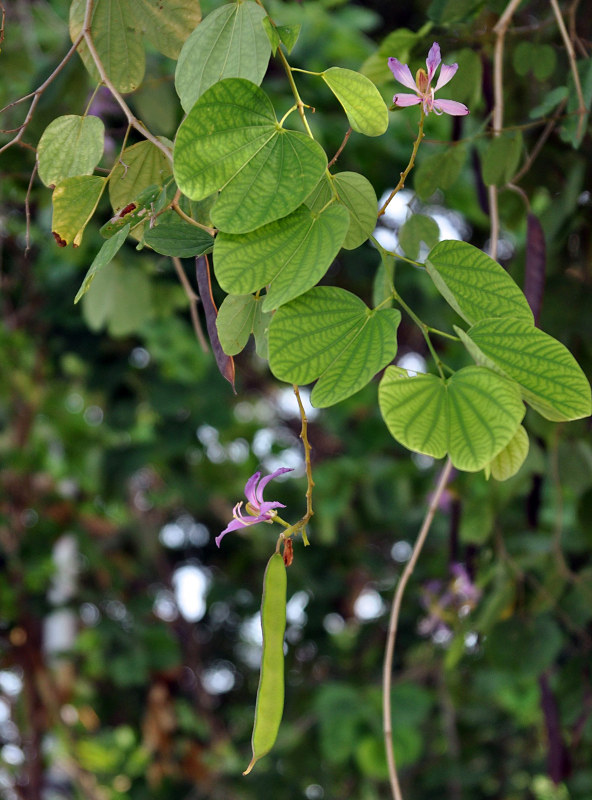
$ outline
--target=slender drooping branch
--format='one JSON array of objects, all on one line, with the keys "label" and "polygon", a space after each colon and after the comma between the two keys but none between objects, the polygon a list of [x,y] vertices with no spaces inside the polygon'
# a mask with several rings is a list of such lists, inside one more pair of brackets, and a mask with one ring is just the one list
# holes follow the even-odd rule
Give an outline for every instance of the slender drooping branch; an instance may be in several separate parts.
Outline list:
[{"label": "slender drooping branch", "polygon": [[190,313],[195,333],[202,350],[205,353],[209,353],[209,347],[203,332],[201,326],[198,314],[197,305],[200,299],[191,286],[183,268],[180,258],[176,257],[171,257],[178,277],[188,299],[190,304]]},{"label": "slender drooping branch", "polygon": [[383,669],[383,729],[390,784],[393,800],[403,800],[397,773],[393,749],[391,697],[392,674],[394,649],[401,605],[406,586],[413,572],[429,531],[442,494],[448,483],[452,466],[450,459],[448,459],[440,475],[425,517],[410,558],[396,587],[391,609]]},{"label": "slender drooping branch", "polygon": [[574,48],[563,19],[557,0],[550,0],[551,6],[555,16],[559,30],[563,40],[568,55],[578,101],[578,108],[576,112],[579,117],[577,131],[576,135],[578,140],[582,137],[585,118],[587,111],[576,61],[576,57]]},{"label": "slender drooping branch", "polygon": [[301,428],[300,437],[302,441],[304,449],[307,484],[306,499],[307,505],[305,514],[301,521],[302,525],[302,534],[304,543],[308,544],[306,533],[306,525],[314,514],[312,502],[314,483],[312,475],[311,455],[312,449],[308,437],[308,419],[303,405],[298,386],[294,384],[293,389],[299,408],[301,420]]}]

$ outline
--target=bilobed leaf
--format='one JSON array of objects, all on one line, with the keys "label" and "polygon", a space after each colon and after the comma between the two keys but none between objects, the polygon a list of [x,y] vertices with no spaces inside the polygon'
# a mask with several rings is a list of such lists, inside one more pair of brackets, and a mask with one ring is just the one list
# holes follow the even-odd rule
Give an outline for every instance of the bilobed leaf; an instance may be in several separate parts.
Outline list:
[{"label": "bilobed leaf", "polygon": [[340,202],[350,211],[350,222],[347,234],[342,246],[347,250],[355,249],[368,239],[376,227],[377,213],[377,198],[372,184],[362,175],[352,172],[343,172],[335,175],[333,180]]},{"label": "bilobed leaf", "polygon": [[278,379],[291,383],[305,384],[318,379],[311,395],[311,403],[317,407],[330,406],[350,396],[367,384],[373,376],[394,358],[397,348],[396,331],[401,318],[400,313],[394,309],[371,310],[356,296],[342,289],[333,287],[317,287],[277,310],[271,322],[269,332],[269,357],[271,370]]},{"label": "bilobed leaf", "polygon": [[516,284],[503,267],[486,254],[466,242],[454,241],[444,241],[437,244],[430,252],[426,261],[426,268],[438,290],[453,309],[464,319],[471,324],[483,319],[495,317],[512,317],[532,324],[533,316],[526,299]]},{"label": "bilobed leaf", "polygon": [[574,358],[565,346],[527,321],[516,319],[484,319],[473,326],[467,334],[456,329],[472,356],[480,363],[487,363],[521,386],[524,399],[544,417],[553,421],[564,421],[582,418],[592,413],[590,384]]},{"label": "bilobed leaf", "polygon": [[295,25],[286,25],[277,27],[277,31],[283,44],[285,45],[288,54],[290,54],[299,37],[301,27],[300,23]]},{"label": "bilobed leaf", "polygon": [[66,115],[53,120],[44,131],[37,148],[38,170],[39,176],[46,186],[55,185],[66,178],[81,175],[91,175],[103,155],[104,141],[104,126],[101,120],[95,116]]},{"label": "bilobed leaf", "polygon": [[216,323],[221,346],[227,355],[235,355],[242,351],[246,345],[256,323],[257,311],[261,306],[261,299],[255,297],[251,294],[245,295],[228,295],[221,304]]},{"label": "bilobed leaf", "polygon": [[457,145],[442,152],[430,155],[421,162],[414,172],[414,189],[421,200],[427,200],[439,189],[446,189],[453,185],[460,175],[466,159],[467,151],[463,145]]},{"label": "bilobed leaf", "polygon": [[446,380],[429,374],[409,378],[402,368],[390,367],[386,371],[379,388],[379,402],[382,415],[393,437],[407,448],[439,459],[448,453],[455,468],[467,471],[477,471],[485,467],[512,439],[525,413],[518,386],[484,367],[465,367]]},{"label": "bilobed leaf", "polygon": [[198,99],[210,86],[225,78],[244,78],[256,84],[260,84],[267,70],[271,49],[270,41],[263,25],[266,13],[261,6],[249,0],[241,3],[227,3],[211,12],[187,39],[180,53],[175,76],[175,86],[184,110],[187,114]]},{"label": "bilobed leaf", "polygon": [[485,184],[501,187],[506,185],[512,178],[517,171],[523,144],[521,131],[506,131],[495,137],[489,143],[482,158],[482,173]]},{"label": "bilobed leaf", "polygon": [[[125,93],[134,91],[141,84],[145,70],[145,54],[141,39],[133,25],[134,13],[129,0],[101,0],[93,5],[91,29],[92,40],[107,74],[118,91]],[[73,42],[82,30],[86,5],[85,0],[73,0],[70,10],[70,34]],[[98,71],[84,41],[78,46],[78,51],[88,71],[97,83],[100,79]]]},{"label": "bilobed leaf", "polygon": [[212,212],[212,221],[220,230],[230,233],[244,233],[287,215],[303,202],[319,181],[327,165],[326,155],[321,147],[305,134],[280,128],[269,98],[257,85],[245,79],[231,78],[216,83],[201,96],[178,131],[174,151],[174,168],[177,184],[183,193],[193,200],[201,200],[216,191],[221,192]]},{"label": "bilobed leaf", "polygon": [[270,43],[272,55],[276,56],[277,49],[281,42],[280,36],[276,26],[272,22],[270,16],[265,16],[262,21],[263,27],[268,37]]},{"label": "bilobed leaf", "polygon": [[492,477],[499,481],[507,480],[518,472],[527,457],[529,448],[529,440],[528,435],[524,427],[520,424],[514,436],[506,446],[491,462],[489,466]]},{"label": "bilobed leaf", "polygon": [[326,272],[341,247],[349,225],[349,214],[341,205],[335,204],[325,209],[321,214],[313,214],[305,205],[301,206],[289,215],[251,232],[237,235],[220,232],[216,238],[214,248],[214,266],[216,277],[221,287],[230,294],[248,294],[269,286],[263,302],[263,310],[269,311],[285,303],[314,286]]},{"label": "bilobed leaf", "polygon": [[130,230],[130,226],[128,224],[104,243],[95,257],[74,300],[75,305],[79,301],[88,290],[98,271],[112,261],[115,256],[122,246]]},{"label": "bilobed leaf", "polygon": [[57,185],[53,192],[52,201],[53,206],[52,231],[66,245],[71,242],[76,246],[80,245],[84,229],[92,216],[96,208],[105,185],[105,178],[94,176],[77,176],[66,179]]},{"label": "bilobed leaf", "polygon": [[146,232],[144,236],[144,242],[161,255],[174,256],[181,258],[185,258],[202,255],[211,251],[214,244],[214,239],[209,233],[181,219],[172,209],[158,217],[157,224]]},{"label": "bilobed leaf", "polygon": [[332,179],[325,174],[321,178],[321,179],[304,202],[312,211],[318,213],[327,205],[333,196],[332,183]]},{"label": "bilobed leaf", "polygon": [[143,191],[154,185],[162,186],[172,173],[171,163],[164,153],[149,141],[142,141],[127,148],[123,151],[120,161],[114,168],[109,184],[109,190],[110,200],[114,211],[118,211],[127,205]]},{"label": "bilobed leaf", "polygon": [[128,0],[133,14],[132,21],[133,27],[144,35],[159,52],[172,59],[177,58],[185,41],[199,23],[201,19],[201,12],[198,0]]},{"label": "bilobed leaf", "polygon": [[398,235],[399,243],[407,257],[416,260],[418,257],[422,241],[428,248],[432,248],[439,241],[439,227],[437,223],[434,219],[423,214],[414,214],[408,218],[400,229]]},{"label": "bilobed leaf", "polygon": [[368,136],[380,136],[385,132],[388,126],[388,109],[377,88],[368,78],[358,72],[338,67],[332,67],[322,73],[323,78],[345,110],[349,123],[353,130]]}]

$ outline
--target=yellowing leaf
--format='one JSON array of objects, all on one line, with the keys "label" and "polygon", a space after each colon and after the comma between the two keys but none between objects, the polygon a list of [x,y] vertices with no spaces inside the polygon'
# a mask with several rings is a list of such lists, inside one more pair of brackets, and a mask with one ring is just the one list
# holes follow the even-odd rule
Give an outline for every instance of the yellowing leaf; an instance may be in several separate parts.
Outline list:
[{"label": "yellowing leaf", "polygon": [[76,248],[80,245],[84,229],[92,216],[96,208],[104,188],[106,179],[98,176],[78,176],[65,179],[54,189],[52,201],[53,205],[52,231],[61,247],[72,242]]}]

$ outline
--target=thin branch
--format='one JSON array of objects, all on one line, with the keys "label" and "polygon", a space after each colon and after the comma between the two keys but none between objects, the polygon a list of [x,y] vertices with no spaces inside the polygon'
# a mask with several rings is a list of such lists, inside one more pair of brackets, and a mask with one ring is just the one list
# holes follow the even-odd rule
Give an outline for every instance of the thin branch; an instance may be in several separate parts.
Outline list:
[{"label": "thin branch", "polygon": [[576,61],[575,51],[564,22],[557,0],[550,0],[551,6],[555,15],[558,27],[565,45],[569,60],[575,87],[578,100],[578,108],[576,112],[579,118],[576,136],[579,141],[582,137],[585,118],[587,111]]},{"label": "thin branch", "polygon": [[392,603],[383,669],[383,729],[390,784],[393,800],[403,800],[397,773],[393,748],[391,698],[392,675],[394,648],[402,600],[406,586],[413,572],[427,536],[442,494],[448,482],[452,467],[452,462],[448,458],[440,476],[410,558],[397,585]]},{"label": "thin branch", "polygon": [[31,221],[30,208],[30,197],[34,181],[38,168],[37,160],[32,171],[25,199],[26,232],[26,245],[24,253],[25,257],[27,256],[30,249],[30,225]]},{"label": "thin branch", "polygon": [[329,163],[327,168],[330,169],[337,161],[339,157],[343,151],[350,137],[353,129],[349,127],[340,146],[334,156]]},{"label": "thin branch", "polygon": [[314,514],[312,503],[313,488],[315,484],[312,476],[311,455],[312,449],[308,437],[308,421],[299,391],[298,385],[294,384],[293,389],[299,408],[301,420],[301,428],[300,437],[303,443],[305,459],[307,482],[307,489],[306,493],[307,507],[306,513],[302,520],[305,525]]},{"label": "thin branch", "polygon": [[53,81],[64,67],[73,55],[83,38],[82,32],[76,39],[66,55],[46,80],[33,92],[17,100],[10,103],[0,110],[0,114],[9,109],[33,97],[33,99],[23,123],[19,126],[18,131],[15,137],[0,148],[1,153],[20,141],[33,116],[36,107],[42,94],[45,90]]},{"label": "thin branch", "polygon": [[423,129],[425,118],[425,113],[422,106],[418,129],[418,134],[413,146],[412,153],[408,164],[404,171],[400,174],[400,178],[398,183],[385,202],[379,211],[377,215],[379,219],[385,212],[388,206],[396,194],[404,187],[406,179],[413,167],[419,146],[424,137]]},{"label": "thin branch", "polygon": [[547,123],[544,129],[527,159],[519,171],[513,178],[513,183],[518,183],[521,179],[530,169],[532,165],[538,156],[544,144],[557,124],[558,119],[562,116],[564,110],[567,103],[566,98],[560,104],[552,118]]},{"label": "thin branch", "polygon": [[194,329],[201,348],[204,353],[209,353],[209,347],[201,326],[198,313],[197,306],[200,299],[191,286],[183,268],[181,261],[178,257],[171,257],[178,277],[188,299],[190,304],[190,313]]}]

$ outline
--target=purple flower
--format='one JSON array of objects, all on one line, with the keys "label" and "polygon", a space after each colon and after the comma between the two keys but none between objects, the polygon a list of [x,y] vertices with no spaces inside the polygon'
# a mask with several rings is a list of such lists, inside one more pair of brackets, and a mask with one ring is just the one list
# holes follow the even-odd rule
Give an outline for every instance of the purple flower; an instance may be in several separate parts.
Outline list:
[{"label": "purple flower", "polygon": [[273,522],[277,508],[284,508],[285,505],[277,501],[263,501],[263,491],[267,483],[282,474],[293,470],[289,468],[280,468],[260,480],[262,474],[258,471],[250,477],[245,486],[245,495],[247,499],[246,510],[250,516],[246,517],[242,514],[243,501],[236,504],[233,510],[233,519],[226,528],[215,540],[218,547],[226,533],[262,522]]},{"label": "purple flower", "polygon": [[422,67],[418,70],[414,81],[409,67],[392,57],[388,59],[388,64],[396,80],[405,86],[413,90],[416,94],[396,94],[393,99],[395,105],[401,107],[416,105],[422,103],[425,115],[433,110],[437,114],[445,113],[450,115],[459,116],[470,114],[468,108],[462,103],[451,100],[435,100],[434,93],[447,84],[455,74],[458,68],[458,64],[447,65],[443,64],[436,85],[432,88],[431,83],[437,69],[441,62],[440,45],[434,41],[426,59],[427,73]]}]

